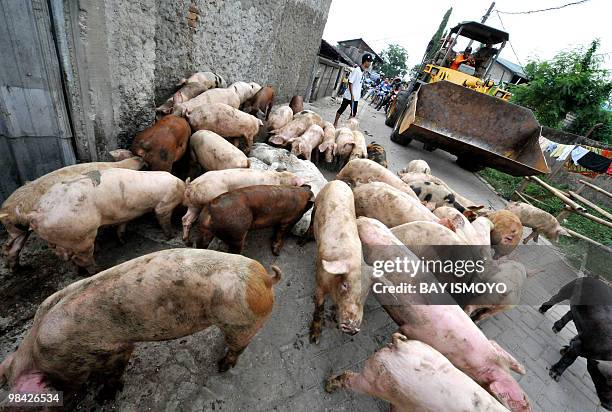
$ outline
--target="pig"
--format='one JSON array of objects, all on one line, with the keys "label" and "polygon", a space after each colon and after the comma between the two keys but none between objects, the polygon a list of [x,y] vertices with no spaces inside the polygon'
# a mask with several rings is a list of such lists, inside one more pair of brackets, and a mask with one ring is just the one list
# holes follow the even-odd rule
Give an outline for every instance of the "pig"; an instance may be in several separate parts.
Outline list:
[{"label": "pig", "polygon": [[317,245],[316,272],[316,285],[314,297],[314,312],[310,330],[310,341],[315,344],[319,344],[323,320],[325,299],[328,293],[337,309],[338,326],[342,332],[353,335],[359,332],[363,314],[364,292],[361,269],[362,255],[356,222],[353,193],[347,184],[337,179],[326,184],[316,197],[310,228],[301,243],[302,244],[314,234]]},{"label": "pig", "polygon": [[383,182],[370,182],[372,183],[359,184],[354,188],[355,210],[357,216],[364,216],[377,219],[387,226],[392,227],[398,226],[405,223],[416,221],[425,221],[438,222],[440,219],[419,202],[405,193]]},{"label": "pig", "polygon": [[349,159],[352,152],[355,146],[355,138],[352,130],[346,127],[341,127],[336,129],[336,133],[335,148],[333,152],[333,155],[341,166],[345,165]]},{"label": "pig", "polygon": [[[44,175],[33,181],[27,183],[14,191],[4,202],[0,208],[0,220],[8,233],[9,237],[3,248],[7,265],[11,271],[19,268],[19,255],[25,244],[30,234],[29,228],[30,224],[29,214],[33,211],[40,198],[55,184],[66,180],[74,179],[82,174],[97,171],[113,168],[120,168],[138,170],[142,168],[145,164],[141,157],[133,157],[114,162],[99,162],[83,163],[64,167]],[[120,150],[111,152],[118,159],[132,154],[126,150]]]},{"label": "pig", "polygon": [[186,116],[191,126],[195,130],[209,130],[218,134],[229,140],[233,140],[234,145],[243,147],[245,154],[249,153],[255,136],[263,126],[263,122],[255,117],[222,103],[201,104]]},{"label": "pig", "polygon": [[200,237],[197,242],[198,247],[206,248],[215,235],[229,245],[230,252],[240,254],[243,248],[248,230],[274,227],[274,233],[272,243],[272,253],[278,256],[283,245],[285,236],[291,229],[314,204],[314,195],[308,186],[299,187],[267,185],[245,187],[221,194],[203,207],[200,217]]},{"label": "pig", "polygon": [[266,86],[258,91],[255,95],[244,103],[242,110],[262,120],[268,120],[270,113],[271,109],[273,105],[275,94],[272,86]]},{"label": "pig", "polygon": [[[375,297],[399,327],[399,331],[408,338],[418,340],[437,350],[458,369],[467,375],[513,412],[525,412],[531,410],[528,398],[508,370],[524,374],[525,370],[522,365],[494,341],[488,339],[457,304],[423,304],[414,300],[420,298],[409,293],[401,294],[375,293]],[[373,265],[375,261],[392,261],[398,258],[412,261],[420,259],[409,250],[380,222],[374,219],[359,217],[356,222],[363,247],[364,259],[368,265]],[[404,272],[389,271],[383,277],[385,282],[395,285],[423,278],[431,279],[431,275],[427,272],[412,278]],[[450,297],[436,295],[435,299],[442,303],[450,300]],[[393,245],[394,247],[375,247],[382,245]]]},{"label": "pig", "polygon": [[431,169],[427,162],[420,159],[416,159],[409,162],[406,167],[399,172],[398,173],[402,175],[406,173],[422,173],[430,175],[431,173]]},{"label": "pig", "polygon": [[[605,282],[595,277],[581,277],[573,280],[564,286],[553,296],[539,307],[540,313],[544,313],[557,304],[565,300],[570,300],[570,310],[560,319],[554,323],[553,332],[558,333],[572,319],[578,333],[561,352],[562,356],[560,360],[549,369],[549,376],[558,381],[566,369],[580,356],[588,360],[603,361],[612,361],[612,288]],[[589,372],[591,376],[595,375],[599,385],[598,394],[602,391],[608,393],[601,402],[610,406],[610,393],[612,378],[612,369],[604,367],[594,370],[593,365]],[[603,377],[598,375],[603,373],[607,375]],[[607,385],[602,382],[607,381]],[[606,386],[608,390],[603,390]]]},{"label": "pig", "polygon": [[464,308],[465,313],[476,323],[481,322],[488,318],[500,313],[510,310],[520,302],[522,287],[529,274],[521,263],[511,260],[505,260],[490,266],[482,276],[480,281],[492,284],[495,283],[503,283],[508,290],[502,294],[493,292],[471,298],[469,302]]},{"label": "pig", "polygon": [[451,220],[455,228],[455,232],[468,244],[473,245],[479,245],[479,236],[475,229],[470,223],[469,221],[461,212],[454,208],[445,206],[434,209],[433,214],[439,218],[447,218]]},{"label": "pig", "polygon": [[359,158],[368,158],[367,152],[367,148],[364,135],[359,130],[354,130],[353,133],[354,139],[354,143],[355,143],[349,157],[350,161],[351,160]]},{"label": "pig", "polygon": [[202,105],[217,104],[225,104],[237,109],[240,107],[240,97],[233,88],[226,88],[220,89],[211,89],[186,102],[175,104],[172,113],[177,116],[186,117],[190,117],[188,116]]},{"label": "pig", "polygon": [[320,126],[320,127],[324,127],[324,122],[321,116],[315,112],[311,110],[303,110],[300,112],[298,112],[294,114],[294,120],[296,119],[303,118],[307,118],[311,120],[312,124],[316,124]]},{"label": "pig", "polygon": [[433,181],[426,181],[421,184],[415,183],[410,184],[410,186],[417,195],[421,201],[435,209],[444,206],[452,206],[462,213],[466,211],[467,209],[457,201],[455,195],[452,190],[437,182]]},{"label": "pig", "polygon": [[331,163],[333,160],[334,152],[336,145],[335,140],[336,130],[332,123],[326,121],[323,128],[324,134],[323,141],[318,147],[319,152],[324,154],[326,163]]},{"label": "pig", "polygon": [[372,160],[366,159],[355,159],[348,162],[346,166],[340,171],[336,177],[338,180],[342,180],[350,184],[354,185],[358,183],[368,183],[374,181],[378,181],[386,183],[407,194],[417,200],[418,198],[412,189],[399,178],[390,171]]},{"label": "pig", "polygon": [[218,196],[226,192],[247,186],[262,185],[282,185],[301,186],[304,184],[304,180],[289,172],[284,172],[268,171],[249,169],[228,169],[208,172],[188,183],[184,196],[184,205],[188,207],[188,212],[182,217],[183,233],[183,241],[188,243],[190,229],[193,223],[197,218],[203,206]]},{"label": "pig", "polygon": [[352,131],[357,131],[359,128],[359,121],[355,118],[353,117],[348,120],[345,127],[349,128]]},{"label": "pig", "polygon": [[471,222],[471,226],[474,228],[475,234],[474,240],[474,244],[479,245],[491,245],[491,232],[494,227],[493,223],[487,217],[481,216]]},{"label": "pig", "polygon": [[148,128],[137,134],[132,143],[131,150],[134,154],[144,159],[151,170],[171,172],[173,163],[179,160],[184,154],[186,150],[191,132],[190,125],[184,118],[172,115],[165,116]]},{"label": "pig", "polygon": [[291,99],[289,105],[289,106],[292,110],[294,114],[303,111],[304,109],[302,96],[296,95],[294,95]]},{"label": "pig", "polygon": [[511,202],[504,208],[515,214],[520,220],[523,226],[532,228],[532,233],[522,241],[525,245],[531,238],[537,243],[539,234],[543,235],[552,242],[557,242],[560,235],[571,236],[559,223],[554,216],[536,207],[526,203],[518,202]]},{"label": "pig", "polygon": [[106,225],[119,225],[118,234],[121,241],[127,222],[150,211],[155,211],[157,219],[166,237],[170,238],[172,234],[171,215],[175,207],[182,203],[186,183],[167,172],[147,172],[124,169],[109,169],[100,171],[95,170],[54,185],[41,197],[34,211],[28,214],[31,228],[42,238],[56,248],[56,253],[66,259],[71,258],[76,265],[91,274],[95,273],[94,244],[99,227]]},{"label": "pig", "polygon": [[491,243],[494,247],[495,251],[495,256],[497,258],[508,255],[515,249],[523,237],[523,227],[519,218],[513,213],[507,210],[499,210],[486,215],[493,224],[494,226],[490,234],[491,238]]},{"label": "pig", "polygon": [[414,411],[427,412],[463,412],[467,411],[482,412],[503,412],[508,410],[469,377],[455,367],[439,352],[425,343],[409,339],[400,333],[393,333],[391,344],[379,350],[366,361],[363,372],[359,373],[348,371],[328,379],[325,386],[326,392],[331,392],[338,388],[345,388],[386,400],[391,403],[393,411],[410,412]]},{"label": "pig", "polygon": [[167,114],[171,113],[174,106],[176,104],[185,102],[212,88],[226,88],[226,82],[217,74],[210,72],[198,72],[187,79],[183,78],[177,86],[183,86],[169,98],[168,98],[164,104],[156,109],[156,112],[163,114]]},{"label": "pig", "polygon": [[383,146],[375,142],[371,142],[366,148],[367,154],[367,158],[377,163],[386,168],[389,166],[386,159],[386,152]]},{"label": "pig", "polygon": [[240,355],[264,324],[272,311],[274,300],[273,286],[280,280],[282,273],[278,267],[271,266],[274,273],[271,277],[259,262],[242,256],[214,251],[182,248],[163,250],[139,257],[110,268],[94,276],[73,283],[45,299],[36,312],[33,324],[16,351],[7,357],[0,366],[0,383],[7,381],[11,391],[44,392],[50,390],[74,390],[98,374],[108,391],[114,392],[122,386],[121,378],[136,343],[172,340],[190,335],[214,325],[219,327],[224,333],[228,348],[227,353],[217,364],[219,371],[224,372],[235,366]]},{"label": "pig", "polygon": [[196,162],[202,166],[206,171],[243,168],[249,168],[250,162],[245,154],[225,139],[212,131],[206,130],[202,130],[193,134],[190,139],[190,152],[192,161]]},{"label": "pig", "polygon": [[323,140],[324,132],[320,126],[313,124],[300,136],[292,142],[292,148],[291,153],[298,157],[301,156],[305,159],[310,161],[312,152]]},{"label": "pig", "polygon": [[268,119],[267,124],[268,130],[277,130],[283,127],[293,119],[293,112],[290,107],[286,106],[280,106],[273,110],[272,110]]},{"label": "pig", "polygon": [[240,81],[232,84],[227,89],[233,89],[238,96],[240,101],[240,105],[244,104],[247,101],[253,97],[261,88],[261,86],[254,82],[250,83]]},{"label": "pig", "polygon": [[297,138],[303,134],[309,127],[315,124],[321,127],[324,125],[320,116],[313,112],[308,113],[300,112],[303,114],[297,113],[291,121],[281,128],[276,130],[272,130],[269,140],[270,143],[284,147],[292,143]]}]

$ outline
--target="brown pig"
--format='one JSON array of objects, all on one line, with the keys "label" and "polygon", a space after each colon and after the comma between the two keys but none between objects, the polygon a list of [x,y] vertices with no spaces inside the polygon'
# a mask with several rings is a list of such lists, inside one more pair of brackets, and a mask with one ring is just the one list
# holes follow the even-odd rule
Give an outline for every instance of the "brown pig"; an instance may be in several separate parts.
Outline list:
[{"label": "brown pig", "polygon": [[367,154],[367,158],[377,163],[386,168],[388,167],[388,163],[386,157],[386,152],[383,146],[375,142],[371,142],[366,148]]},{"label": "brown pig", "polygon": [[338,327],[345,333],[354,334],[359,333],[363,312],[363,298],[361,264],[362,259],[361,246],[357,230],[353,193],[347,184],[338,180],[333,180],[326,184],[316,197],[315,206],[313,210],[313,218],[306,239],[313,233],[317,244],[316,277],[316,286],[314,298],[315,309],[310,329],[310,341],[319,344],[323,320],[325,298],[329,294],[337,308]]},{"label": "brown pig", "polygon": [[271,111],[270,115],[267,122],[268,129],[270,131],[279,129],[283,127],[290,122],[293,118],[293,112],[289,106],[279,106]]},{"label": "brown pig", "polygon": [[285,236],[311,207],[314,201],[314,195],[308,186],[299,187],[270,185],[258,185],[245,187],[222,194],[203,207],[200,217],[200,237],[197,242],[198,247],[206,248],[214,236],[219,238],[228,244],[230,252],[240,254],[243,248],[248,230],[253,229],[259,229],[274,226],[274,233],[272,243],[272,254],[278,255],[283,245]]},{"label": "brown pig", "polygon": [[358,183],[368,183],[374,181],[378,181],[386,183],[398,189],[412,197],[418,200],[418,198],[412,189],[399,178],[386,168],[371,160],[367,159],[355,159],[348,162],[346,166],[339,172],[336,178],[354,185]]},{"label": "brown pig", "polygon": [[532,238],[536,243],[540,233],[553,242],[557,242],[559,235],[570,236],[568,232],[561,226],[554,216],[534,206],[520,202],[512,202],[507,205],[505,209],[515,214],[520,220],[523,226],[529,227],[533,229],[532,233],[522,241],[525,245]]},{"label": "brown pig", "polygon": [[249,153],[253,143],[253,139],[263,125],[263,122],[255,117],[223,103],[202,104],[194,109],[187,117],[191,126],[195,130],[210,130],[220,135],[229,140],[233,140],[235,146],[243,146],[243,151],[247,154]]},{"label": "brown pig", "polygon": [[359,184],[354,188],[355,208],[357,216],[364,216],[377,219],[387,226],[392,227],[398,226],[408,222],[421,221],[426,221],[437,222],[441,219],[437,217],[417,200],[411,197],[405,193],[383,182],[370,182],[372,183]]},{"label": "brown pig", "polygon": [[90,274],[95,273],[94,244],[99,227],[106,225],[120,225],[118,233],[121,240],[127,222],[153,210],[161,227],[167,237],[172,236],[171,215],[174,208],[182,202],[186,183],[167,172],[147,172],[122,169],[110,169],[101,171],[92,171],[70,180],[58,183],[52,187],[40,199],[34,211],[28,214],[31,228],[42,238],[55,247],[58,254],[66,259],[71,258],[78,267],[86,269]]},{"label": "brown pig", "polygon": [[298,95],[294,95],[291,99],[289,105],[293,112],[295,114],[304,110],[303,101],[303,97]]},{"label": "brown pig", "polygon": [[209,90],[186,102],[175,104],[173,110],[172,114],[179,116],[186,117],[200,106],[211,104],[222,103],[230,106],[236,109],[240,107],[241,102],[240,97],[236,92],[234,88],[221,88]]},{"label": "brown pig", "polygon": [[246,169],[229,169],[225,170],[213,171],[206,173],[189,183],[185,191],[184,200],[184,205],[188,207],[188,212],[182,217],[183,231],[183,240],[188,243],[190,228],[197,218],[203,206],[218,196],[226,192],[244,187],[258,185],[280,185],[301,186],[305,183],[303,179],[290,172],[280,172],[264,170]]},{"label": "brown pig", "polygon": [[513,213],[507,210],[498,210],[487,215],[488,219],[492,222],[494,226],[491,232],[491,244],[493,245],[496,252],[496,258],[510,254],[517,246],[523,237],[523,226],[519,218]]},{"label": "brown pig", "polygon": [[335,138],[336,130],[332,123],[326,121],[323,128],[324,134],[323,141],[318,147],[319,152],[324,153],[326,163],[331,163],[333,159],[333,155],[335,147]]},{"label": "brown pig", "polygon": [[352,160],[358,158],[368,158],[367,148],[364,135],[359,130],[353,130],[354,142],[355,144],[350,154],[349,159]]},{"label": "brown pig", "polygon": [[131,146],[131,150],[134,154],[143,158],[151,170],[156,171],[164,171],[171,172],[173,163],[179,160],[185,154],[191,131],[189,124],[184,118],[171,115],[165,116],[148,128],[137,134]]},{"label": "brown pig", "polygon": [[323,130],[320,126],[313,124],[300,136],[292,142],[292,146],[291,153],[298,157],[300,156],[307,160],[311,160],[311,155],[313,150],[322,142],[324,134]]},{"label": "brown pig", "polygon": [[250,162],[245,154],[225,139],[212,131],[206,130],[201,130],[193,134],[190,139],[190,152],[192,160],[198,163],[207,171],[240,168],[249,168]]},{"label": "brown pig", "polygon": [[239,357],[251,340],[262,327],[272,311],[274,300],[273,286],[280,280],[281,270],[273,265],[274,276],[270,276],[259,262],[239,255],[233,255],[215,251],[182,248],[158,251],[120,264],[91,277],[73,283],[44,300],[36,312],[33,324],[16,351],[5,359],[0,367],[0,383],[6,379],[12,391],[44,392],[50,390],[73,390],[97,375],[104,380],[105,390],[115,391],[122,386],[121,378],[136,343],[172,340],[193,334],[214,325],[223,331],[228,348],[227,353],[218,363],[218,369],[222,372],[234,367]]},{"label": "brown pig", "polygon": [[243,107],[243,111],[252,115],[262,120],[268,120],[273,105],[275,94],[272,86],[266,86],[258,91],[255,95],[244,103]]},{"label": "brown pig", "polygon": [[[19,266],[19,254],[28,239],[30,222],[29,214],[33,211],[40,198],[55,184],[64,181],[74,179],[82,174],[97,171],[113,168],[122,168],[136,170],[141,169],[145,163],[140,157],[133,157],[115,162],[99,162],[83,163],[65,167],[46,174],[31,182],[27,183],[16,190],[6,199],[0,208],[0,220],[9,234],[9,239],[3,247],[8,267],[12,270]],[[117,156],[123,157],[132,153],[126,150],[114,151]]]},{"label": "brown pig", "polygon": [[391,403],[393,411],[402,412],[418,411],[423,412],[507,412],[507,409],[469,377],[455,367],[439,352],[425,343],[415,340],[410,340],[400,333],[394,333],[390,344],[379,350],[367,360],[361,373],[357,373],[348,371],[328,379],[325,388],[328,393],[338,388],[345,388],[386,400]]}]

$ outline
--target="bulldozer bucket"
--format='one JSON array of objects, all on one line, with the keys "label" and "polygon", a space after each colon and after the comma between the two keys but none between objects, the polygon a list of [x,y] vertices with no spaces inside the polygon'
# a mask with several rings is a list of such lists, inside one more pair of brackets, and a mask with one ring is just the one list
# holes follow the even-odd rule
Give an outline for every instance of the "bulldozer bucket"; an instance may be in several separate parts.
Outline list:
[{"label": "bulldozer bucket", "polygon": [[515,176],[529,176],[549,173],[550,171],[539,145],[541,127],[530,110],[491,96],[445,81],[422,85],[409,103],[398,129],[399,134],[434,146],[454,154],[459,158],[484,166],[491,167]]}]

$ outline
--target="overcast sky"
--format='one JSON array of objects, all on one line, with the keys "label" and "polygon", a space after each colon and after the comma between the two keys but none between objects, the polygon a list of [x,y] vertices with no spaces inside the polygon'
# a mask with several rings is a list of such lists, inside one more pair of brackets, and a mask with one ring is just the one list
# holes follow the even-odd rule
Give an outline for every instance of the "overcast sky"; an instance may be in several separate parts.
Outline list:
[{"label": "overcast sky", "polygon": [[[447,28],[466,20],[481,20],[492,0],[442,0],[434,1],[394,0],[332,0],[323,38],[336,46],[337,41],[361,37],[378,53],[391,43],[399,44],[409,52],[408,68],[420,62],[426,47],[448,7],[454,7]],[[561,9],[532,14],[514,15],[501,14],[501,19],[519,59],[507,44],[501,56],[506,59],[524,65],[530,57],[545,59],[552,58],[558,51],[576,46],[589,44],[592,39],[599,38],[601,42],[601,52],[606,53],[605,67],[612,70],[612,0],[590,0],[585,3],[571,6]],[[577,0],[497,0],[494,8],[500,11],[519,12],[563,5]],[[503,29],[497,13],[493,12],[485,24]]]}]

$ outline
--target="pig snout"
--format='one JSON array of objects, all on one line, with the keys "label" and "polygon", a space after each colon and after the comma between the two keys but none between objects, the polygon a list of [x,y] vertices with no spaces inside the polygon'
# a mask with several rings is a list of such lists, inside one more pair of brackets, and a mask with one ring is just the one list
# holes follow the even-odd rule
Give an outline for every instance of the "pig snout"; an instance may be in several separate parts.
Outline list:
[{"label": "pig snout", "polygon": [[358,333],[359,333],[360,329],[359,327],[360,321],[353,320],[349,320],[340,324],[340,328],[344,334],[345,333],[346,333],[350,335],[354,335]]},{"label": "pig snout", "polygon": [[344,305],[340,304],[338,318],[339,324],[339,328],[342,332],[350,335],[354,335],[360,332],[360,327],[362,320],[362,316],[363,312],[361,306],[354,304],[346,304]]}]

